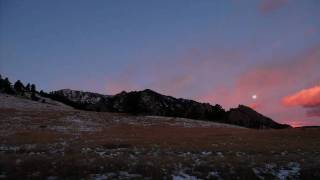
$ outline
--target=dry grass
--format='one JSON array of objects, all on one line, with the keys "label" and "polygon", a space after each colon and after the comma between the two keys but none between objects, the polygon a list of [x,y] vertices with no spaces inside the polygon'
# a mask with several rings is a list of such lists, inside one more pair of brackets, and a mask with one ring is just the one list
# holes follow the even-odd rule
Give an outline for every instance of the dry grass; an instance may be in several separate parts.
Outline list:
[{"label": "dry grass", "polygon": [[[169,118],[153,119],[149,117],[139,117],[120,114],[73,111],[21,111],[13,109],[0,108],[0,159],[0,178],[15,179],[44,179],[51,176],[60,178],[77,179],[83,178],[92,179],[99,177],[107,177],[115,179],[140,179],[145,176],[154,179],[170,179],[180,173],[204,179],[258,179],[252,168],[261,167],[274,163],[278,168],[287,166],[291,162],[298,163],[301,167],[298,175],[291,178],[308,179],[320,179],[320,129],[251,130],[247,129],[210,126],[202,126],[191,121],[186,127],[184,122]],[[272,179],[276,176],[267,173],[264,177]]]}]

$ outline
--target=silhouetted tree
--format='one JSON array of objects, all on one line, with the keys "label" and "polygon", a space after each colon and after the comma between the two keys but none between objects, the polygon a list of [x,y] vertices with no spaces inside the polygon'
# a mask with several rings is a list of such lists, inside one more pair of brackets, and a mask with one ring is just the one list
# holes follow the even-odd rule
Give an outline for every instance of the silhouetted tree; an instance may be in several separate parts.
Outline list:
[{"label": "silhouetted tree", "polygon": [[36,88],[35,84],[32,84],[31,87],[31,92],[34,93],[36,92]]},{"label": "silhouetted tree", "polygon": [[11,83],[8,78],[5,78],[2,82],[3,88],[2,88],[4,92],[10,94],[14,94],[14,92],[11,86]]},{"label": "silhouetted tree", "polygon": [[226,112],[222,107],[221,105],[217,104],[214,106],[213,105],[213,110],[214,110],[212,114],[211,114],[213,117],[213,119],[220,120],[221,120],[225,117],[226,113]]},{"label": "silhouetted tree", "polygon": [[28,90],[28,92],[31,91],[30,84],[31,83],[28,83],[25,88],[27,92]]},{"label": "silhouetted tree", "polygon": [[16,81],[14,85],[14,89],[15,89],[17,93],[19,93],[23,95],[24,90],[24,86],[19,79],[18,81]]},{"label": "silhouetted tree", "polygon": [[36,96],[36,88],[35,84],[32,84],[31,87],[31,99],[36,101],[40,99],[37,97]]},{"label": "silhouetted tree", "polygon": [[3,88],[3,83],[4,79],[3,81],[2,77],[0,73],[0,92]]},{"label": "silhouetted tree", "polygon": [[32,100],[38,100],[38,98],[36,96],[34,92],[32,92],[30,97],[31,97]]},{"label": "silhouetted tree", "polygon": [[51,98],[51,94],[46,93],[45,91],[41,90],[39,93],[40,96],[44,97]]}]

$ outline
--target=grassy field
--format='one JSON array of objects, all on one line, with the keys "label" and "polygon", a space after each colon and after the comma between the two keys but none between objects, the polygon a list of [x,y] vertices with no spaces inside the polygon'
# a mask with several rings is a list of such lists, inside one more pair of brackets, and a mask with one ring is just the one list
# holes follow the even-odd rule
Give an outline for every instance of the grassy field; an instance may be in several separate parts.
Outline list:
[{"label": "grassy field", "polygon": [[309,179],[320,179],[320,129],[314,128],[306,129],[256,130],[221,124],[177,118],[154,117],[148,116],[132,116],[124,114],[103,113],[55,109],[49,108],[24,110],[0,106],[0,179],[138,179]]}]

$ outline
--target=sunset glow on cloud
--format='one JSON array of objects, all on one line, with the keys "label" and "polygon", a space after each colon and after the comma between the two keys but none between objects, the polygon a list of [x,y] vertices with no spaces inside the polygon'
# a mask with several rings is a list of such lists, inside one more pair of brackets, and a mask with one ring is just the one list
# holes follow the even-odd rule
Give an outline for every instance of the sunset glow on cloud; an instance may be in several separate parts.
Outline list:
[{"label": "sunset glow on cloud", "polygon": [[286,106],[295,106],[312,107],[320,106],[320,84],[319,86],[311,87],[313,88],[304,89],[292,95],[288,96],[283,99],[283,104]]},{"label": "sunset glow on cloud", "polygon": [[292,95],[291,95],[284,97],[282,101],[283,105],[288,106],[301,106],[305,108],[307,112],[306,113],[307,116],[310,117],[320,117],[320,87],[319,85],[317,86],[306,89],[304,89]]}]

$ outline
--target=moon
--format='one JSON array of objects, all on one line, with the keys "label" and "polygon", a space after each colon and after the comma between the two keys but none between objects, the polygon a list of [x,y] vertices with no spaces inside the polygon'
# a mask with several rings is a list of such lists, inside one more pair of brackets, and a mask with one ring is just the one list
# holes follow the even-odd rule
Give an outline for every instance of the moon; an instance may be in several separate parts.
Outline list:
[{"label": "moon", "polygon": [[255,94],[253,96],[252,94],[252,99],[255,100],[259,97]]}]

